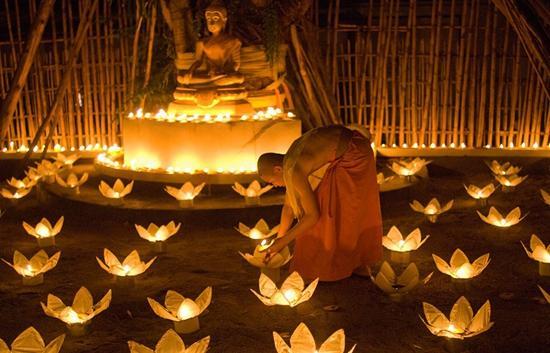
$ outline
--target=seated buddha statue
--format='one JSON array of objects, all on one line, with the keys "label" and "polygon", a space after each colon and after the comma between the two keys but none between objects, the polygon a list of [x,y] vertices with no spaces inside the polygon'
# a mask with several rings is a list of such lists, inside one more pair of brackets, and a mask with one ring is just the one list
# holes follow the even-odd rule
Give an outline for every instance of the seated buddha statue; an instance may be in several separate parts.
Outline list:
[{"label": "seated buddha statue", "polygon": [[[227,20],[227,8],[215,1],[205,9],[205,15],[207,28],[211,35],[203,40],[197,41],[195,51],[195,60],[184,74],[177,77],[178,86],[174,95],[175,101],[169,109],[177,113],[184,113],[188,114],[198,113],[242,115],[253,111],[252,107],[246,101],[247,91],[244,85],[245,78],[243,74],[239,72],[241,49],[241,41],[225,31]],[[198,71],[203,67],[207,69],[203,71]]]},{"label": "seated buddha statue", "polygon": [[[240,65],[240,57],[241,41],[237,38],[225,32],[225,28],[227,21],[227,14],[226,10],[223,6],[215,5],[210,5],[205,12],[205,16],[208,30],[212,35],[202,41],[197,41],[195,53],[196,60],[191,66],[185,75],[178,77],[178,82],[184,85],[203,84],[207,84],[212,83],[218,86],[226,86],[244,83],[244,76],[238,72]],[[204,62],[207,67],[206,73],[200,74],[195,73],[197,69],[203,65]]]}]

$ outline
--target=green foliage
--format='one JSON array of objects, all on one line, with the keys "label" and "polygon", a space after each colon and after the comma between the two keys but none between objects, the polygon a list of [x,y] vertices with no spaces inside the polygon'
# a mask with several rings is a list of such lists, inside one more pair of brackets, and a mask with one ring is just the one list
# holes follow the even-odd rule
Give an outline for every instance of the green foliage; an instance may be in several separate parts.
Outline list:
[{"label": "green foliage", "polygon": [[277,59],[278,55],[278,51],[280,43],[280,35],[279,16],[276,1],[272,1],[261,11],[263,12],[262,16],[263,20],[262,26],[263,32],[263,43],[266,49],[266,54],[269,61],[272,65]]},{"label": "green foliage", "polygon": [[[151,76],[148,85],[143,87],[144,77],[144,64],[138,66],[136,82],[136,91],[131,100],[133,106],[137,107],[145,96],[145,111],[156,111],[161,108],[165,109],[173,99],[172,94],[176,86],[176,68],[174,62],[176,55],[172,36],[165,26],[163,31],[159,31],[155,37],[151,70]],[[145,63],[147,54],[147,41],[143,40],[140,44],[139,52],[139,63]]]}]

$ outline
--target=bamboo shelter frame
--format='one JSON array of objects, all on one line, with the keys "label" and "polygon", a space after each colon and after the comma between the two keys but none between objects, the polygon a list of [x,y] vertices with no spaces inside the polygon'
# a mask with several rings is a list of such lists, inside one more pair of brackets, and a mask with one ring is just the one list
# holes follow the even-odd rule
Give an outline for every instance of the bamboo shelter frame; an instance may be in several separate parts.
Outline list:
[{"label": "bamboo shelter frame", "polygon": [[[359,10],[365,19],[361,24],[345,23],[344,0],[331,0],[327,13],[319,13],[319,4],[314,5],[307,25],[299,24],[291,31],[289,68],[295,72],[289,85],[294,91],[294,99],[307,108],[299,114],[307,128],[334,123],[365,125],[369,129],[377,145],[417,147],[437,146],[482,148],[504,146],[548,147],[550,140],[550,101],[541,82],[548,80],[547,73],[532,65],[533,59],[516,33],[516,29],[490,0],[364,0]],[[154,20],[137,12],[135,0],[101,1],[93,19],[71,77],[66,94],[55,114],[56,125],[45,126],[46,133],[39,136],[38,145],[46,144],[46,136],[51,135],[52,144],[78,150],[120,144],[120,123],[130,109],[131,90],[136,88],[135,71],[151,66],[151,44],[154,37]],[[57,0],[54,6],[16,107],[6,143],[0,147],[10,152],[30,144],[53,103],[64,72],[64,64],[75,41],[76,28],[85,10],[86,1]],[[0,39],[0,99],[6,98],[24,50],[26,24],[32,23],[37,16],[40,0],[0,0],[0,16],[6,19]],[[137,55],[135,38],[139,38],[144,55]],[[314,24],[325,23],[318,31]]]}]

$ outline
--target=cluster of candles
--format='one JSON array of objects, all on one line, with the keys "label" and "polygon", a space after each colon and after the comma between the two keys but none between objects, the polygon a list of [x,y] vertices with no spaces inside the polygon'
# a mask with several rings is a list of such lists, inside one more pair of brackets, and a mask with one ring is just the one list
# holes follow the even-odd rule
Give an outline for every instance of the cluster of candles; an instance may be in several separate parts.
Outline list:
[{"label": "cluster of candles", "polygon": [[226,123],[234,121],[246,121],[250,120],[255,121],[260,121],[286,118],[291,119],[296,116],[291,112],[287,112],[285,113],[279,108],[268,107],[265,111],[259,111],[251,115],[233,116],[229,113],[213,115],[209,114],[201,115],[196,114],[192,115],[183,114],[179,115],[168,113],[161,108],[157,113],[144,112],[142,109],[138,109],[135,113],[130,112],[127,117],[129,119],[147,119],[159,121],[189,123]]},{"label": "cluster of candles", "polygon": [[[28,195],[34,186],[38,185],[42,182],[50,184],[56,183],[64,189],[70,190],[77,195],[80,194],[80,187],[87,182],[89,176],[87,172],[80,175],[70,172],[75,162],[79,159],[79,155],[75,154],[67,156],[60,153],[56,156],[55,161],[51,161],[46,159],[36,163],[36,167],[30,167],[26,172],[26,177],[22,179],[18,179],[12,178],[5,183],[11,188],[1,188],[0,195],[15,202],[20,199]],[[206,184],[202,183],[195,186],[189,182],[185,182],[181,187],[165,186],[164,190],[171,196],[179,202],[181,208],[186,208],[193,207],[195,197],[198,196]],[[113,185],[111,185],[101,179],[98,188],[102,196],[112,201],[113,205],[119,205],[125,197],[129,195],[133,189],[134,182],[133,180],[125,184],[121,179],[116,179]],[[232,185],[232,189],[244,198],[246,205],[256,205],[260,203],[260,196],[270,190],[273,186],[269,185],[262,187],[258,181],[254,180],[248,186],[244,186],[237,182]],[[61,176],[67,169],[69,172],[65,177]]]},{"label": "cluster of candles", "polygon": [[[94,144],[81,145],[78,147],[72,147],[68,148],[59,144],[55,144],[52,149],[52,151],[57,153],[69,151],[72,152],[80,151],[81,152],[87,151],[88,152],[93,152],[106,151],[114,148],[118,148],[117,144],[110,146],[103,144],[96,143]],[[10,141],[7,147],[3,147],[1,150],[2,153],[25,153],[29,151],[29,146],[28,148],[25,144],[17,145],[14,141]],[[45,149],[45,145],[40,146],[35,146],[32,151],[36,153]]]},{"label": "cluster of candles", "polygon": [[137,166],[131,160],[127,163],[118,160],[121,155],[118,152],[114,154],[108,152],[104,153],[101,153],[97,155],[95,162],[99,165],[119,170],[137,171],[144,172],[153,172],[171,174],[207,174],[211,175],[220,174],[232,174],[236,175],[247,174],[256,174],[256,169],[241,167],[237,167],[229,169],[219,168],[212,170],[207,168],[199,169],[188,167],[178,167],[170,166],[166,168],[159,168],[152,165],[148,166]]},{"label": "cluster of candles", "polygon": [[[265,262],[265,251],[275,242],[279,226],[271,227],[261,218],[252,228],[240,222],[235,229],[254,244],[254,254],[239,253],[247,262],[260,270],[258,292],[252,289],[252,293],[266,306],[281,305],[295,307],[308,301],[314,293],[318,283],[317,279],[306,285],[299,273],[293,272],[278,286],[281,267],[287,264],[292,257],[287,247]],[[377,274],[371,276],[373,283],[394,300],[399,301],[408,293],[421,285],[427,284],[434,272],[422,278],[415,263],[410,261],[410,254],[421,247],[430,236],[422,234],[417,227],[405,237],[397,227],[393,226],[382,240],[384,247],[390,250],[390,261],[408,266],[398,275],[389,262],[384,261]],[[424,317],[422,321],[433,335],[462,340],[489,330],[493,324],[490,317],[491,309],[489,299],[480,307],[475,315],[466,297],[462,296],[454,303],[449,319],[431,303],[423,302]],[[157,345],[157,351],[169,340],[185,351],[185,346],[178,333],[196,332],[200,327],[198,318],[212,302],[212,288],[208,287],[193,300],[173,290],[167,290],[164,305],[151,298],[147,299],[154,313],[160,317],[174,322],[174,330],[168,330],[162,337]],[[73,303],[82,302],[87,306],[66,306],[60,298],[52,294],[48,295],[47,302],[41,304],[45,314],[63,321],[73,335],[81,335],[85,333],[91,319],[109,307],[112,297],[111,289],[94,306],[92,294],[83,286],[76,294]],[[473,261],[458,247],[448,262],[436,254],[432,254],[436,268],[459,283],[481,275],[490,262],[490,253],[483,254]],[[23,285],[36,285],[43,282],[43,275],[57,265],[61,255],[60,250],[50,257],[45,250],[41,250],[29,260],[18,251],[14,252],[13,263],[3,260],[23,277]],[[104,249],[103,259],[96,258],[100,267],[124,284],[145,272],[156,261],[156,257],[143,262],[135,249],[122,262],[109,249]],[[306,325],[301,323],[292,334],[289,347],[278,333],[273,333],[277,352],[297,352],[310,353],[317,352],[314,339]],[[53,176],[56,181],[60,177],[54,172],[64,166],[71,166],[76,159],[63,156],[55,162],[43,161],[34,172],[29,171],[26,180],[10,180],[10,186],[21,189],[31,188],[39,180]],[[164,242],[179,232],[181,225],[172,221],[165,225],[151,223],[147,226],[135,225],[138,236],[154,244],[156,253],[166,251]],[[23,227],[28,234],[36,238],[40,247],[50,247],[55,245],[55,238],[61,231],[65,219],[61,217],[53,224],[44,218],[34,226],[24,222]],[[522,243],[523,248],[529,257],[539,263],[539,275],[550,276],[550,245],[546,246],[539,237],[533,234],[528,247]],[[477,211],[483,221],[498,227],[508,227],[518,223],[523,219],[518,206],[505,217],[493,206],[487,216]],[[417,158],[413,160],[403,160],[391,163],[390,167],[398,176],[406,178],[412,177],[431,162]],[[435,197],[426,206],[415,200],[410,205],[413,210],[425,214],[431,222],[435,222],[436,217],[452,208],[453,199],[442,206]],[[180,188],[166,186],[165,191],[181,202],[193,200],[201,191],[205,183],[195,186],[188,182]],[[106,198],[121,199],[132,191],[133,181],[125,185],[120,179],[112,186],[102,181],[98,189]],[[235,182],[233,189],[245,198],[257,199],[272,186],[261,187],[260,182],[254,181],[247,188]],[[495,190],[494,184],[490,184],[481,188],[474,185],[465,186],[467,193],[476,200],[487,199]],[[496,176],[516,175],[521,168],[493,161],[487,164]],[[321,346],[321,352],[326,343],[340,341],[338,353],[344,353],[345,337],[343,330],[337,330]],[[23,332],[15,341],[12,349],[23,341],[30,347],[38,343],[28,343],[31,336],[40,335],[31,327]],[[189,346],[197,352],[206,352],[211,337],[206,337]],[[129,347],[131,352],[140,352],[149,348],[130,340]],[[64,338],[63,334],[50,343],[58,346],[58,352]],[[550,197],[546,191],[540,190],[545,202],[550,205]],[[550,295],[539,285],[543,297],[550,303]],[[293,342],[308,342],[307,346],[293,347]],[[75,177],[71,185],[75,185],[84,178]],[[63,181],[69,185],[69,178]]]},{"label": "cluster of candles", "polygon": [[[408,265],[399,277],[388,262],[383,263],[377,275],[371,277],[374,283],[394,300],[399,301],[402,297],[420,284],[427,283],[432,274],[427,275],[422,281],[415,263],[410,263],[410,253],[420,247],[429,238],[429,234],[423,238],[418,227],[405,237],[394,225],[383,239],[383,246],[390,251],[391,260],[396,263]],[[425,318],[423,322],[434,335],[460,340],[477,335],[490,329],[493,324],[490,320],[490,301],[486,301],[475,315],[467,299],[462,295],[453,306],[449,319],[435,307],[428,303],[423,303]],[[472,262],[461,249],[457,248],[448,262],[435,254],[431,254],[437,269],[452,278],[455,283],[463,284],[468,280],[481,274],[490,262],[490,253],[485,253]],[[496,161],[486,163],[505,192],[521,183],[528,176],[520,177],[516,174],[522,169],[507,162],[502,164]],[[539,275],[550,276],[550,245],[546,246],[538,236],[534,234],[530,238],[529,248],[522,243],[523,248],[529,257],[539,263]],[[523,219],[520,208],[516,207],[504,217],[495,207],[491,207],[487,216],[476,210],[482,221],[503,228],[515,225]],[[415,199],[410,205],[413,210],[424,214],[431,222],[436,223],[437,216],[449,210],[453,204],[453,199],[442,206],[437,199],[433,197],[425,207]],[[430,162],[416,158],[412,160],[403,160],[390,163],[389,168],[402,178],[411,178]],[[468,194],[479,202],[479,206],[486,206],[486,200],[497,188],[491,183],[483,187],[474,185],[464,186]],[[541,189],[541,194],[545,202],[550,205],[550,195]],[[382,184],[390,179],[379,173],[377,183]],[[542,287],[538,287],[545,298],[550,304],[550,296]]]}]

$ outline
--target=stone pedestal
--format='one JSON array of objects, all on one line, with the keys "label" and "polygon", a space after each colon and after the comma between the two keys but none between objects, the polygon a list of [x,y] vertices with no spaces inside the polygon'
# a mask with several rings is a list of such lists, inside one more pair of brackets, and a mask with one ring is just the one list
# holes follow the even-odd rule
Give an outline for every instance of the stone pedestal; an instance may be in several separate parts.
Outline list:
[{"label": "stone pedestal", "polygon": [[131,288],[135,287],[135,281],[136,283],[135,277],[137,276],[115,276],[115,281],[118,286],[126,288]]},{"label": "stone pedestal", "polygon": [[167,245],[165,241],[157,241],[152,243],[154,248],[155,253],[159,254],[167,252],[166,251]]},{"label": "stone pedestal", "polygon": [[259,205],[260,203],[260,197],[258,196],[246,196],[244,197],[245,201],[245,204],[248,206],[252,206]]},{"label": "stone pedestal", "polygon": [[477,199],[477,203],[478,207],[486,207],[488,202],[488,198],[479,198],[481,199]]},{"label": "stone pedestal", "polygon": [[193,208],[194,204],[194,199],[190,199],[188,200],[178,200],[179,206],[181,208]]},{"label": "stone pedestal", "polygon": [[56,243],[55,240],[55,236],[51,236],[49,237],[45,237],[37,238],[37,242],[39,247],[43,248],[54,247]]},{"label": "stone pedestal", "polygon": [[199,318],[198,316],[193,318],[181,321],[174,321],[174,330],[178,333],[184,334],[191,333],[198,331],[200,328]]},{"label": "stone pedestal", "polygon": [[465,340],[462,340],[454,338],[445,338],[445,342],[444,347],[445,347],[445,351],[449,353],[460,353],[467,352],[468,350]]},{"label": "stone pedestal", "polygon": [[456,292],[463,293],[470,291],[471,287],[471,283],[472,279],[468,279],[452,278],[452,284]]},{"label": "stone pedestal", "polygon": [[88,322],[82,323],[68,324],[66,325],[69,332],[73,337],[80,337],[86,335],[88,332],[88,328],[90,321],[86,321]]},{"label": "stone pedestal", "polygon": [[539,262],[539,275],[542,276],[550,276],[550,263]]},{"label": "stone pedestal", "polygon": [[195,172],[208,170],[210,174],[220,170],[226,171],[254,171],[257,167],[257,160],[261,154],[268,152],[286,153],[293,141],[301,136],[301,121],[293,119],[255,120],[249,119],[243,122],[237,118],[227,122],[186,122],[162,120],[156,120],[152,118],[127,118],[123,120],[122,135],[124,143],[124,165],[133,164],[136,168],[152,166],[165,170],[170,167],[176,170],[188,170]]},{"label": "stone pedestal", "polygon": [[24,286],[34,286],[42,284],[44,279],[43,273],[42,273],[32,277],[23,276],[22,278],[22,282]]},{"label": "stone pedestal", "polygon": [[439,215],[437,214],[429,214],[431,215],[426,215],[427,219],[432,223],[436,223]]},{"label": "stone pedestal", "polygon": [[390,256],[391,261],[396,263],[403,264],[408,264],[410,261],[410,251],[404,252],[391,251]]}]

